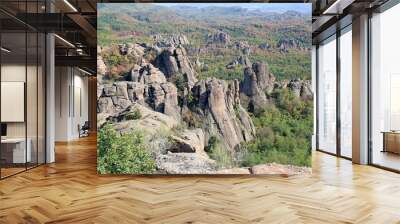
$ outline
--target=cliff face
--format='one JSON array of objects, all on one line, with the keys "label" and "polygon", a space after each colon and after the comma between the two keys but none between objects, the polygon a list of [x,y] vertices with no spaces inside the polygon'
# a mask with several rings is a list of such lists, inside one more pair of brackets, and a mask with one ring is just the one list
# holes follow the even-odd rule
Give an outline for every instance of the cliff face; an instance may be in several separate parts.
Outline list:
[{"label": "cliff face", "polygon": [[194,96],[197,101],[197,107],[200,108],[202,116],[205,118],[202,120],[207,122],[207,132],[211,135],[215,134],[220,136],[227,148],[232,151],[242,142],[251,140],[255,134],[255,128],[249,115],[245,109],[241,106],[239,96],[239,84],[237,80],[230,82],[213,78],[199,81],[192,90]]}]

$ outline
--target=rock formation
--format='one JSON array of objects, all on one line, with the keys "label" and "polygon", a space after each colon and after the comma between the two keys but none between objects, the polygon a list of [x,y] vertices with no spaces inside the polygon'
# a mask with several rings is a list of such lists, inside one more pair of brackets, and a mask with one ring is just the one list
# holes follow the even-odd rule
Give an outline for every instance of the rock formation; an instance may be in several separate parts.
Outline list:
[{"label": "rock formation", "polygon": [[182,47],[170,47],[170,48],[163,50],[161,54],[157,56],[154,63],[156,67],[157,67],[164,73],[166,77],[170,80],[177,76],[183,76],[189,87],[192,87],[197,80],[194,70],[191,63],[188,58],[185,49]]},{"label": "rock formation", "polygon": [[230,38],[230,37],[227,33],[221,32],[216,32],[218,33],[208,34],[207,38],[207,42],[209,45],[220,46],[226,46],[231,43]]},{"label": "rock formation", "polygon": [[[113,122],[113,128],[121,134],[127,133],[138,130],[154,134],[161,131],[169,130],[174,127],[178,125],[178,121],[172,117],[169,116],[162,113],[157,112],[137,103],[133,103],[122,111],[113,115],[109,116],[106,120]],[[140,118],[136,119],[132,119],[127,115],[138,110]]]},{"label": "rock formation", "polygon": [[[266,105],[270,93],[277,88],[289,88],[296,96],[306,99],[312,98],[311,82],[302,80],[276,81],[274,75],[269,72],[268,65],[262,62],[251,63],[248,56],[250,49],[246,42],[238,42],[233,45],[242,51],[239,56],[226,67],[233,68],[238,65],[245,67],[243,73],[243,80],[222,80],[215,78],[209,78],[198,81],[191,62],[183,45],[189,44],[186,36],[179,34],[166,39],[159,36],[155,37],[156,41],[155,45],[137,44],[123,44],[113,49],[134,59],[133,67],[123,81],[115,81],[111,84],[100,82],[97,89],[97,98],[98,126],[102,126],[106,121],[110,121],[114,129],[122,135],[129,132],[139,130],[154,136],[161,133],[168,133],[168,144],[162,146],[157,153],[152,152],[157,168],[157,173],[181,174],[238,173],[242,174],[270,172],[277,173],[285,168],[267,165],[255,167],[230,168],[219,170],[215,161],[210,159],[205,149],[211,137],[217,137],[229,153],[234,153],[245,142],[253,140],[256,133],[252,120],[248,112]],[[220,32],[208,35],[208,43],[218,46],[226,46],[230,44],[230,38],[228,34]],[[98,53],[98,74],[103,75],[108,72],[106,66]],[[200,61],[196,59],[196,65],[202,68]],[[183,80],[184,86],[177,84]],[[245,99],[247,106],[240,99]]]},{"label": "rock formation", "polygon": [[144,84],[153,83],[163,83],[167,81],[165,76],[164,75],[160,70],[149,63],[146,63],[146,64],[139,65],[141,66],[135,65],[134,67],[131,71],[130,77],[130,81],[137,82]]},{"label": "rock formation", "polygon": [[145,47],[141,46],[142,45],[129,43],[127,44],[120,44],[118,45],[120,54],[123,55],[131,55],[134,57],[139,58],[143,56],[144,55]]},{"label": "rock formation", "polygon": [[166,82],[160,84],[156,82],[145,84],[138,82],[121,81],[106,85],[100,85],[102,92],[98,99],[97,112],[105,114],[114,114],[122,111],[133,103],[137,103],[152,109],[158,112],[164,113],[171,116],[179,121],[180,108],[179,110],[177,95],[177,89],[172,83]]},{"label": "rock formation", "polygon": [[246,110],[240,105],[239,94],[239,84],[237,80],[229,83],[226,81],[213,78],[199,81],[193,89],[192,92],[197,102],[198,107],[201,108],[201,112],[204,117],[203,122],[207,123],[208,130],[208,135],[215,135],[220,136],[228,149],[233,150],[240,145],[241,142],[245,141],[249,141],[255,136],[255,129],[251,119]]},{"label": "rock formation", "polygon": [[251,64],[251,63],[249,59],[246,55],[242,55],[240,56],[236,59],[231,62],[227,65],[226,66],[227,69],[232,69],[239,65],[242,65],[247,67],[252,65]]},{"label": "rock formation", "polygon": [[290,49],[294,49],[303,50],[305,49],[303,48],[298,40],[290,39],[280,39],[277,44],[276,46],[279,50],[287,52],[289,48]]},{"label": "rock formation", "polygon": [[181,152],[194,153],[205,154],[204,148],[205,146],[205,138],[204,133],[202,129],[196,128],[198,129],[189,130],[185,130],[180,133],[179,136],[173,135],[172,134],[171,138],[173,142],[172,146],[168,149],[168,151],[173,152]]},{"label": "rock formation", "polygon": [[154,44],[158,47],[164,48],[169,47],[175,47],[179,45],[188,45],[189,43],[189,41],[187,37],[183,34],[176,34],[178,35],[167,36],[169,37],[164,37],[160,35],[155,35],[154,38],[155,42],[156,40],[156,44]]}]

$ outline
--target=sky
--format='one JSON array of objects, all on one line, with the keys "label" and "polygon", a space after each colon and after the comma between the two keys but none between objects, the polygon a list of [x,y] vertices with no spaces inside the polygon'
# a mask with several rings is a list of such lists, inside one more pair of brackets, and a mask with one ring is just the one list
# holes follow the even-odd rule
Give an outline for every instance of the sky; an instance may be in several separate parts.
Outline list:
[{"label": "sky", "polygon": [[251,9],[262,9],[270,11],[281,12],[291,10],[309,13],[311,12],[312,3],[154,3],[154,4],[166,6],[170,7],[179,6],[188,6],[202,8],[211,6],[226,7],[233,7],[233,6]]}]

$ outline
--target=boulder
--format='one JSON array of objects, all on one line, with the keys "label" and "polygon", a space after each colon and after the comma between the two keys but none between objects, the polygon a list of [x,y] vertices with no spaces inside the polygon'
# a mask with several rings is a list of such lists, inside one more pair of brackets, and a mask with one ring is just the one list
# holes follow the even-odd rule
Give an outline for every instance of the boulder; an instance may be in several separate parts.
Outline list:
[{"label": "boulder", "polygon": [[208,156],[196,153],[172,153],[168,152],[170,153],[158,155],[156,159],[156,165],[158,172],[162,173],[171,174],[212,174],[216,172],[216,168],[217,166],[214,160],[211,160]]},{"label": "boulder", "polygon": [[[172,117],[166,115],[152,110],[144,106],[137,103],[133,103],[123,111],[110,116],[106,119],[113,122],[113,128],[121,134],[127,133],[139,130],[152,134],[169,130],[178,125],[178,121]],[[130,119],[127,115],[133,112],[139,112],[141,118],[135,119]]]},{"label": "boulder", "polygon": [[172,134],[171,139],[174,142],[169,150],[171,152],[178,153],[182,152],[191,153],[198,153],[203,154],[205,153],[204,148],[205,147],[204,142],[205,142],[203,130],[201,129],[196,129],[192,130],[185,130],[177,136]]}]

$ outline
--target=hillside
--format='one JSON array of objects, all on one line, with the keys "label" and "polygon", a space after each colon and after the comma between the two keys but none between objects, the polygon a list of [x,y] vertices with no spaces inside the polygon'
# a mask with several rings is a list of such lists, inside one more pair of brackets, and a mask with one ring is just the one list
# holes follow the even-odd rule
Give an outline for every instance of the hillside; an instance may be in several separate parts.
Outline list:
[{"label": "hillside", "polygon": [[[229,35],[231,45],[243,43],[247,44],[251,50],[250,61],[266,61],[270,66],[271,72],[279,79],[311,79],[310,53],[307,49],[311,48],[311,18],[309,14],[293,11],[287,11],[279,13],[256,9],[250,10],[237,7],[206,7],[202,8],[192,7],[164,7],[159,5],[145,4],[100,4],[98,23],[99,46],[104,46],[112,44],[129,43],[154,43],[154,36],[169,36],[184,32],[189,42],[187,47],[189,56],[194,59],[198,57],[200,62],[204,62],[209,65],[208,61],[213,61],[210,73],[215,73],[215,67],[229,63],[233,55],[237,55],[240,49],[230,47],[216,51],[197,51],[207,45],[207,35],[221,31]],[[239,68],[234,70],[224,70],[228,77],[241,78]],[[210,75],[206,73],[200,76],[207,77]]]}]

